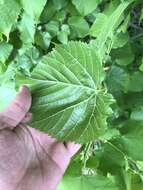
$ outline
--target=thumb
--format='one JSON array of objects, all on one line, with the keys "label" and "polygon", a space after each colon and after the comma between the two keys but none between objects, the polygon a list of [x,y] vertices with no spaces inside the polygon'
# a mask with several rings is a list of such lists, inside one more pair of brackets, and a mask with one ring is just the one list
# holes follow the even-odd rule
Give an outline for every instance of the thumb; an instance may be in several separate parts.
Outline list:
[{"label": "thumb", "polygon": [[24,86],[20,89],[19,93],[16,96],[14,100],[12,101],[4,112],[0,113],[0,129],[7,128],[13,128],[17,126],[22,120],[25,116],[25,115],[28,111],[30,109],[31,103],[31,95],[27,87],[25,86]]},{"label": "thumb", "polygon": [[70,155],[71,158],[73,156],[80,150],[81,146],[80,144],[76,144],[73,142],[66,142],[66,147]]}]

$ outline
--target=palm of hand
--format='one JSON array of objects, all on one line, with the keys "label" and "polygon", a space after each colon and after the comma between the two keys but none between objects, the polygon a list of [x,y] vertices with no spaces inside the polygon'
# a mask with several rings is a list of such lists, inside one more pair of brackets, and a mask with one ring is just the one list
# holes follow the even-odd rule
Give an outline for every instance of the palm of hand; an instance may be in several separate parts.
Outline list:
[{"label": "palm of hand", "polygon": [[24,87],[12,103],[7,109],[6,111],[0,114],[0,161],[0,190],[6,189],[11,190],[55,190],[57,185],[65,171],[72,156],[79,150],[80,146],[76,144],[70,143],[65,143],[60,142],[37,130],[29,127],[24,124],[19,124],[22,120],[25,121],[29,119],[29,115],[26,114],[30,107],[31,103],[31,97],[28,89]]}]

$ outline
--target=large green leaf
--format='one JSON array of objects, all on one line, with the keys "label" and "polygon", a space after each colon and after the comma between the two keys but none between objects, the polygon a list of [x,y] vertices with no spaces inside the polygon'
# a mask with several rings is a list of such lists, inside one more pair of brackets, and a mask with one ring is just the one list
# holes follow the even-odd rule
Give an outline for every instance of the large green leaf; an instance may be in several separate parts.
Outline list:
[{"label": "large green leaf", "polygon": [[33,120],[30,125],[32,126],[46,132],[50,135],[55,137],[61,140],[70,140],[78,142],[87,142],[92,140],[98,137],[104,133],[107,126],[106,119],[112,112],[109,105],[113,100],[111,95],[105,93],[103,88],[101,84],[104,78],[104,73],[99,59],[95,51],[89,45],[79,42],[71,42],[67,45],[63,46],[59,46],[54,50],[49,55],[44,57],[41,63],[39,63],[32,73],[32,77],[28,80],[31,82],[32,81],[34,85],[32,92],[33,92],[33,105],[31,110],[33,114]]},{"label": "large green leaf", "polygon": [[1,0],[0,3],[0,33],[2,33],[6,35],[7,36],[8,36],[12,26],[16,21],[20,12],[20,8],[21,8],[19,3],[17,2],[19,1],[13,0]]},{"label": "large green leaf", "polygon": [[75,176],[77,177],[69,176],[65,176],[61,182],[58,188],[58,190],[88,190],[119,190],[118,186],[117,186],[112,178],[108,178],[100,175],[95,175],[97,176]]}]

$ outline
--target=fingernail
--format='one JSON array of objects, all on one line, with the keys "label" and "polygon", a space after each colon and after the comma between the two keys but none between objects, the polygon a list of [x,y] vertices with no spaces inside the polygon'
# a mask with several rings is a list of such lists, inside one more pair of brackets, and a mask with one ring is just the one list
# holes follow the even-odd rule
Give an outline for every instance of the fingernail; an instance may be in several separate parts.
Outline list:
[{"label": "fingernail", "polygon": [[23,87],[22,85],[19,89],[19,92],[23,92],[23,90],[27,89],[27,87],[23,85]]},{"label": "fingernail", "polygon": [[23,90],[23,86],[22,86],[19,88],[19,92],[22,92]]}]

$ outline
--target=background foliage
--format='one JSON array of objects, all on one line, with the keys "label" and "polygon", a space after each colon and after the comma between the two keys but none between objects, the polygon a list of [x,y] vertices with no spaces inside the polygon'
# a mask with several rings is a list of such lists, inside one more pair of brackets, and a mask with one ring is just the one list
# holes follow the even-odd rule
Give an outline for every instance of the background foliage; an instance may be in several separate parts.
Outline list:
[{"label": "background foliage", "polygon": [[[33,69],[40,61],[42,57],[52,50],[55,44],[66,44],[71,40],[76,40],[89,43],[95,48],[102,62],[106,75],[106,79],[104,85],[117,101],[112,106],[113,112],[112,116],[108,120],[108,130],[104,137],[84,145],[81,151],[73,160],[57,190],[88,190],[143,190],[143,5],[142,0],[44,0],[29,0],[12,0],[0,0],[0,83],[9,86],[15,86],[15,80],[18,72],[25,76],[30,76]],[[1,87],[0,91],[6,94],[1,93],[0,98],[6,95],[11,96],[11,92],[7,91]]]}]

